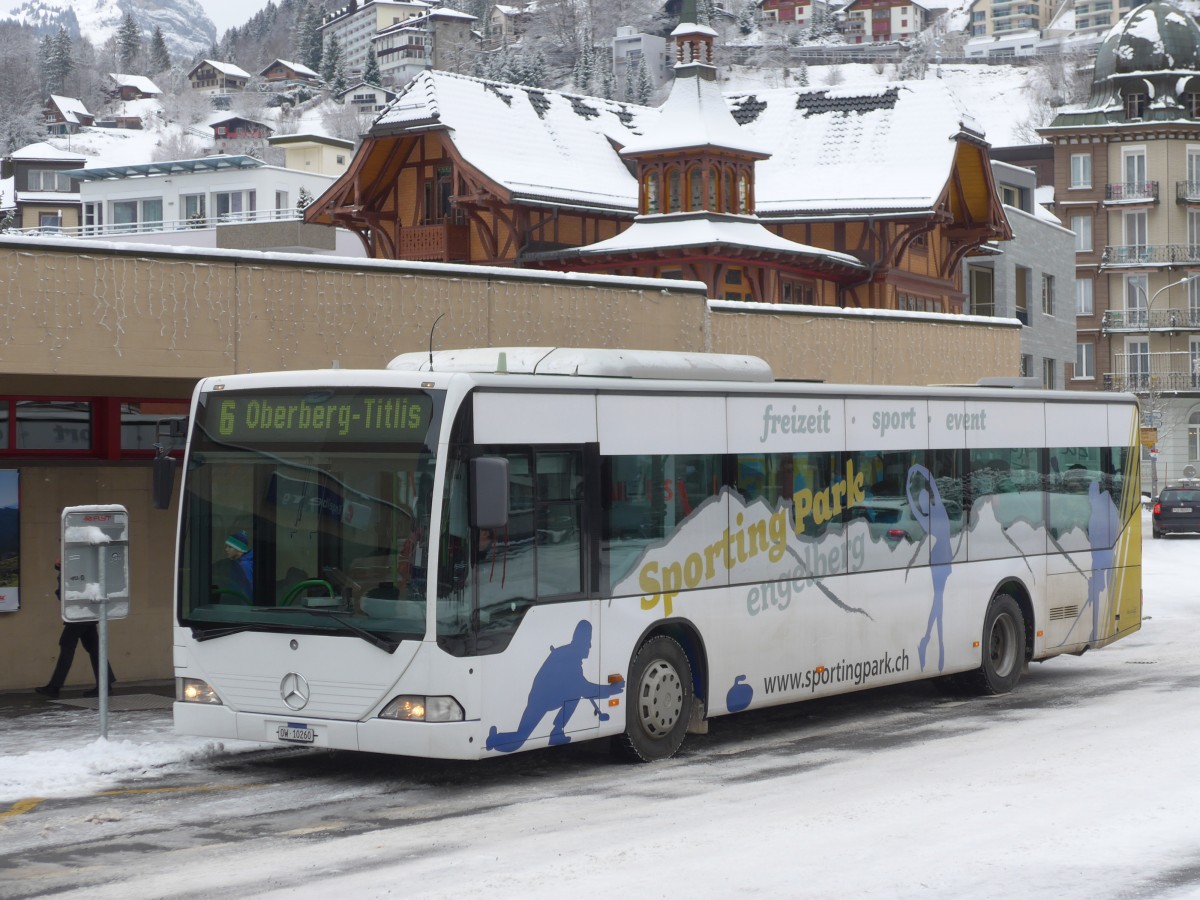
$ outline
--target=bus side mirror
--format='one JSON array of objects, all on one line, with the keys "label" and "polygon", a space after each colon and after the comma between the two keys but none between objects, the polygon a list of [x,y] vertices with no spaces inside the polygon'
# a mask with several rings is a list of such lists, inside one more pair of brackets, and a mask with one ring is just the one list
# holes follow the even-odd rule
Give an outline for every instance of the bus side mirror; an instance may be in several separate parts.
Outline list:
[{"label": "bus side mirror", "polygon": [[174,475],[177,461],[169,455],[171,447],[180,445],[186,436],[187,417],[172,417],[158,420],[156,424],[156,442],[154,446],[156,453],[153,463],[152,480],[152,498],[155,509],[169,509],[174,487]]},{"label": "bus side mirror", "polygon": [[474,528],[488,530],[504,528],[508,523],[509,491],[508,459],[501,457],[478,457],[470,461],[471,524]]},{"label": "bus side mirror", "polygon": [[165,509],[169,508],[173,494],[174,486],[174,475],[177,461],[168,455],[164,455],[155,457],[153,464],[152,498],[156,509]]}]

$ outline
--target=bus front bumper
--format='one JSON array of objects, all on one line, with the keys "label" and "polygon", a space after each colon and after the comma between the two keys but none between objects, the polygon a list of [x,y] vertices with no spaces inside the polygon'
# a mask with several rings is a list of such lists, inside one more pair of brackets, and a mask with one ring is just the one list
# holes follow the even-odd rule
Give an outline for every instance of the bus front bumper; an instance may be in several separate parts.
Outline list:
[{"label": "bus front bumper", "polygon": [[362,751],[444,759],[477,759],[485,754],[478,721],[438,723],[396,721],[374,718],[362,722],[305,718],[302,712],[286,715],[236,712],[225,706],[177,702],[173,706],[174,730],[177,734],[240,740],[265,744]]}]

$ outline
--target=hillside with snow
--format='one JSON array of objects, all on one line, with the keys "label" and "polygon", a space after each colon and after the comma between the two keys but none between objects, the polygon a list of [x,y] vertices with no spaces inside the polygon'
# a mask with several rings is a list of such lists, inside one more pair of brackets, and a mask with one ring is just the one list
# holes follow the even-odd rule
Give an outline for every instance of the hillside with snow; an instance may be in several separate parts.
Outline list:
[{"label": "hillside with snow", "polygon": [[0,0],[0,19],[10,19],[35,28],[39,33],[53,34],[62,24],[73,38],[86,37],[98,48],[115,35],[124,16],[125,6],[131,8],[136,22],[147,36],[157,26],[162,32],[169,51],[176,57],[190,58],[209,51],[216,39],[216,29],[199,0],[126,0],[125,4],[118,0]]}]

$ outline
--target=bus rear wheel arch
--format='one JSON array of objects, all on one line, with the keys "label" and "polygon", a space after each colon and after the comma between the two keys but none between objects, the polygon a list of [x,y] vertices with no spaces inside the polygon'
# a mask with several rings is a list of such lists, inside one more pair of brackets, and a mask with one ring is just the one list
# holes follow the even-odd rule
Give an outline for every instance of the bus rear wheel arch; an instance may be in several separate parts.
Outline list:
[{"label": "bus rear wheel arch", "polygon": [[682,646],[672,637],[659,633],[648,638],[641,644],[630,663],[626,700],[626,730],[613,738],[612,749],[616,757],[632,761],[647,762],[670,758],[677,752],[684,739],[692,713],[695,696],[691,664]]}]

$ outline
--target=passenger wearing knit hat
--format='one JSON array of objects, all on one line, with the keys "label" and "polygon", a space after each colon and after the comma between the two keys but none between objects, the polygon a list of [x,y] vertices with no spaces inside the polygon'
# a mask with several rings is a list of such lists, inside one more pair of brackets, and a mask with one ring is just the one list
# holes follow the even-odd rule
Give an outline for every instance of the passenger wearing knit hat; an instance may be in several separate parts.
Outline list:
[{"label": "passenger wearing knit hat", "polygon": [[245,531],[239,531],[228,536],[225,542],[226,547],[240,554],[246,554],[249,550],[249,540]]},{"label": "passenger wearing knit hat", "polygon": [[236,572],[233,587],[248,599],[253,596],[253,553],[249,545],[249,539],[247,533],[243,530],[229,535],[225,541],[224,548],[225,556]]}]

